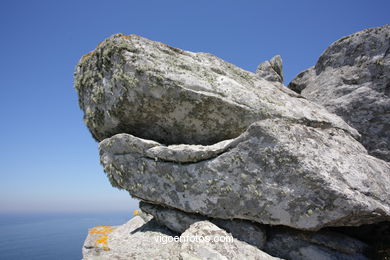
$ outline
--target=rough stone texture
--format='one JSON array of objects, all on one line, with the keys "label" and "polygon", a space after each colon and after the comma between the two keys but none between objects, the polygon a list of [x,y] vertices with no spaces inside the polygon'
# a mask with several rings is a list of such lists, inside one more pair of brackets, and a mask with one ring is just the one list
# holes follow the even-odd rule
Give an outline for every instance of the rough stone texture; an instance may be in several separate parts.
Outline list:
[{"label": "rough stone texture", "polygon": [[165,235],[170,236],[175,236],[176,234],[166,228],[159,225],[154,221],[145,222],[145,220],[138,216],[136,216],[124,225],[113,227],[114,230],[108,235],[108,239],[107,246],[109,250],[104,250],[103,248],[96,245],[96,235],[89,234],[83,246],[83,259],[88,260],[102,259],[106,260],[117,259],[144,259],[146,260],[159,258],[160,259],[179,259],[180,245],[177,243],[171,243],[165,244],[156,242],[159,236]]},{"label": "rough stone texture", "polygon": [[270,60],[264,62],[259,65],[256,70],[256,75],[269,81],[283,83],[283,72],[282,61],[281,57],[279,55],[275,56]]},{"label": "rough stone texture", "polygon": [[198,214],[193,214],[184,212],[173,208],[163,207],[158,205],[145,202],[141,200],[139,207],[145,212],[153,216],[154,219],[161,225],[165,226],[171,230],[180,234],[190,227],[193,223],[206,220],[210,220],[208,218],[202,215]]},{"label": "rough stone texture", "polygon": [[260,249],[262,249],[265,243],[266,238],[264,229],[257,224],[249,221],[239,220],[234,220],[212,219],[199,214],[191,214],[178,210],[140,201],[140,208],[154,217],[158,223],[167,227],[175,232],[182,233],[194,223],[197,222],[207,220],[228,232],[235,238],[255,246]]},{"label": "rough stone texture", "polygon": [[272,255],[293,260],[301,260],[305,259],[309,260],[316,259],[343,259],[357,260],[370,259],[364,254],[367,254],[369,250],[369,246],[361,241],[351,238],[342,234],[328,231],[310,232],[304,232],[282,227],[278,227],[274,228],[271,228],[267,242],[264,251]]},{"label": "rough stone texture", "polygon": [[[117,259],[119,260],[136,259],[140,260],[159,259],[201,260],[204,259],[245,259],[268,260],[278,259],[267,254],[252,246],[238,240],[234,239],[227,233],[211,223],[206,221],[196,223],[182,234],[183,240],[179,242],[164,242],[160,237],[166,237],[175,238],[176,234],[161,226],[157,222],[153,220],[146,222],[141,217],[137,216],[121,226],[112,227],[113,231],[108,236],[107,248],[106,250],[96,245],[96,235],[89,234],[83,246],[83,259],[88,260],[94,260],[98,259],[105,260]],[[190,237],[195,238],[195,236],[209,237],[211,242],[191,242]],[[231,242],[215,242],[211,240],[215,236],[231,238]]]},{"label": "rough stone texture", "polygon": [[[223,260],[234,259],[263,260],[281,259],[270,256],[257,248],[246,243],[233,238],[231,242],[200,242],[196,243],[186,242],[182,243],[181,248],[182,252],[181,256],[184,260],[197,259]],[[196,235],[204,237],[208,236],[212,239],[215,237],[229,237],[230,235],[225,231],[208,221],[203,221],[192,224],[181,236],[196,236]]]},{"label": "rough stone texture", "polygon": [[[79,95],[79,103],[85,114],[83,119],[96,140],[100,141],[119,133],[128,133],[141,138],[149,139],[166,144],[212,144],[239,136],[253,122],[268,118],[282,118],[307,124],[328,125],[343,129],[358,137],[357,131],[349,126],[339,117],[328,112],[322,107],[299,97],[299,95],[280,84],[274,84],[250,72],[241,69],[210,54],[189,52],[178,49],[134,35],[126,36],[117,34],[105,40],[91,53],[81,59],[76,69],[75,78],[75,87]],[[275,65],[279,59],[275,58]]]},{"label": "rough stone texture", "polygon": [[313,66],[298,74],[288,85],[289,88],[300,94],[302,94],[302,91],[309,85],[313,84],[313,81],[316,76],[316,72],[314,66]]},{"label": "rough stone texture", "polygon": [[296,91],[308,99],[323,105],[330,111],[342,117],[346,122],[359,131],[362,135],[361,141],[371,154],[386,161],[390,161],[390,25],[368,29],[345,37],[337,41],[327,48],[320,57],[316,65],[301,73],[289,84],[289,88]]},{"label": "rough stone texture", "polygon": [[[250,220],[265,224],[284,225],[300,229],[317,230],[326,226],[355,226],[390,219],[390,195],[388,187],[390,186],[390,164],[368,155],[362,145],[341,129],[334,128],[312,127],[280,119],[269,119],[254,123],[237,139],[241,140],[234,146],[215,157],[191,163],[176,162],[174,155],[168,162],[156,152],[152,158],[147,151],[163,145],[153,141],[143,139],[127,134],[119,134],[100,142],[101,162],[113,186],[128,190],[130,194],[143,200],[176,208],[189,213],[200,213],[209,217],[228,219],[236,218]],[[175,151],[180,151],[175,145]],[[206,145],[203,150],[209,149]],[[170,150],[169,146],[163,148]]]}]

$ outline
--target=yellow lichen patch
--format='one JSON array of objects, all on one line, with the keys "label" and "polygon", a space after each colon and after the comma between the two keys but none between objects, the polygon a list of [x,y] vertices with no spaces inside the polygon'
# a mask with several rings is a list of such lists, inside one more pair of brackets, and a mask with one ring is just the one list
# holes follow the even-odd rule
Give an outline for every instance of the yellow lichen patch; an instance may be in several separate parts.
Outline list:
[{"label": "yellow lichen patch", "polygon": [[106,251],[110,250],[108,247],[108,236],[113,230],[111,227],[107,226],[100,226],[92,228],[89,232],[89,234],[94,234],[98,235],[98,239],[95,241],[95,245],[96,247],[100,247],[104,249]]},{"label": "yellow lichen patch", "polygon": [[129,39],[131,37],[120,33],[118,34],[121,38],[122,37],[126,39]]},{"label": "yellow lichen patch", "polygon": [[82,58],[83,60],[91,55],[92,55],[92,51],[82,56]]},{"label": "yellow lichen patch", "polygon": [[96,48],[101,47],[104,43],[104,41],[103,41],[99,43]]},{"label": "yellow lichen patch", "polygon": [[134,210],[133,213],[133,215],[136,215],[134,216],[139,215],[139,210]]}]

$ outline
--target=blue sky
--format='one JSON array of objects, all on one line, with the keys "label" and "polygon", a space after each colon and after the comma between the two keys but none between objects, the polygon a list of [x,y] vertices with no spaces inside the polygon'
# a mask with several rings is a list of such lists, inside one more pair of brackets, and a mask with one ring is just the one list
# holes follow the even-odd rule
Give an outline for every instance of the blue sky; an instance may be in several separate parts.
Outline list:
[{"label": "blue sky", "polygon": [[324,49],[335,40],[360,30],[390,23],[390,1],[286,1],[244,1],[215,0],[179,1],[129,1],[116,0],[110,1],[89,0],[75,1],[26,1],[1,1],[0,14],[0,88],[1,143],[0,156],[0,212],[97,211],[133,210],[138,204],[124,191],[120,191],[111,187],[99,163],[97,145],[83,124],[82,114],[78,106],[76,93],[73,87],[73,71],[80,57],[93,49],[103,39],[115,33],[136,34],[180,48],[192,51],[210,52],[247,70],[254,71],[259,63],[277,54],[282,56],[284,63],[285,83],[289,82],[296,74],[314,64]]}]

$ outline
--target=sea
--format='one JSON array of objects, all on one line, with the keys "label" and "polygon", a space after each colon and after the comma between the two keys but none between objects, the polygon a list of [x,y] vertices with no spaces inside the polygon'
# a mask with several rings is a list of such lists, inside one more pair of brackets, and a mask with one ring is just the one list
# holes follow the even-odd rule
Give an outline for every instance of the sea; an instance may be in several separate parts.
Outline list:
[{"label": "sea", "polygon": [[130,220],[133,212],[127,211],[125,212],[64,213],[26,213],[0,214],[0,260],[11,260],[36,260],[57,260],[71,260],[82,259],[82,247],[85,239],[88,233],[88,229],[97,226],[109,226],[120,225]]}]

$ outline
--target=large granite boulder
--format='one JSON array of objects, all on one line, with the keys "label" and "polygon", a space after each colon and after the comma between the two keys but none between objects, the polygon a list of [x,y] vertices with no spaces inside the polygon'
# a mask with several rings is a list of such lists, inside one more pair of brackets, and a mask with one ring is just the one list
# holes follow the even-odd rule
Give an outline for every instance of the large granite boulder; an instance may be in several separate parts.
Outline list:
[{"label": "large granite boulder", "polygon": [[191,145],[180,145],[166,146],[155,141],[142,139],[128,134],[119,134],[100,142],[101,162],[113,186],[128,190],[132,196],[147,201],[176,208],[189,213],[198,213],[210,217],[226,219],[245,219],[267,224],[288,226],[300,229],[315,230],[328,226],[359,225],[389,219],[390,215],[390,173],[390,164],[368,155],[362,145],[341,129],[329,127],[309,127],[305,125],[281,119],[268,119],[254,123],[237,138],[220,142],[211,146]]},{"label": "large granite boulder", "polygon": [[210,54],[189,52],[178,49],[134,35],[128,36],[117,34],[107,39],[92,52],[81,59],[76,69],[75,78],[75,87],[79,95],[79,103],[84,112],[85,122],[95,139],[99,141],[119,133],[127,133],[141,138],[154,140],[166,144],[210,144],[237,137],[253,122],[269,118],[284,118],[295,122],[299,121],[309,125],[325,125],[343,129],[358,137],[357,131],[349,126],[340,118],[328,112],[322,107],[301,98],[293,98],[299,96],[279,83],[275,84],[252,73],[241,69]]},{"label": "large granite boulder", "polygon": [[390,24],[380,27],[368,29],[345,37],[335,42],[326,49],[319,59],[315,66],[301,73],[290,83],[288,87],[310,100],[325,106],[330,111],[342,117],[346,122],[359,131],[362,135],[361,141],[371,154],[386,161],[390,161]]},{"label": "large granite boulder", "polygon": [[[121,260],[135,259],[142,260],[157,259],[188,260],[217,259],[221,260],[236,259],[269,260],[276,260],[281,258],[273,257],[253,246],[235,239],[225,231],[207,221],[196,222],[183,232],[180,236],[161,226],[155,220],[146,221],[138,216],[136,216],[128,222],[120,226],[110,227],[103,227],[110,231],[102,237],[93,232],[96,228],[92,229],[86,239],[83,248],[83,260],[91,260],[95,259],[106,260],[116,259]],[[104,246],[101,245],[103,240],[105,241]]]}]

